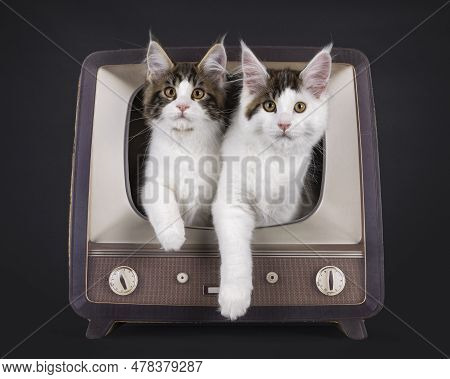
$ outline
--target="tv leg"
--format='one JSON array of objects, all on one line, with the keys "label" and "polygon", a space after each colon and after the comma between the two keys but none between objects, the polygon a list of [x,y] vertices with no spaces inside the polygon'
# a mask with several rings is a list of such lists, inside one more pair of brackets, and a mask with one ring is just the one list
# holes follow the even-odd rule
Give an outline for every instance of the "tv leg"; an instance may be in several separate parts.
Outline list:
[{"label": "tv leg", "polygon": [[107,335],[111,330],[114,325],[114,321],[110,320],[106,320],[98,319],[96,320],[90,320],[89,323],[88,327],[86,331],[86,337],[89,339],[98,339],[103,337]]},{"label": "tv leg", "polygon": [[360,319],[349,319],[347,320],[341,320],[337,322],[339,328],[345,335],[351,339],[356,340],[363,340],[367,338],[368,334],[366,329],[364,320]]}]

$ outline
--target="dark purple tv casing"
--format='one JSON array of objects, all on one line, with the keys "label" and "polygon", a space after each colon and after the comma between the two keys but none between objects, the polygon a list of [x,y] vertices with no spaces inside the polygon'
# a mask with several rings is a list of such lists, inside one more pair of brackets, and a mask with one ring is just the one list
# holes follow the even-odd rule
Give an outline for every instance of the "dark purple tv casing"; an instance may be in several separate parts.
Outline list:
[{"label": "dark purple tv casing", "polygon": [[[103,65],[134,64],[142,63],[145,53],[144,49],[126,50],[97,52],[88,56],[82,66],[79,87],[72,171],[69,254],[70,303],[77,314],[90,321],[87,333],[87,338],[98,338],[107,334],[115,322],[213,323],[231,323],[220,315],[216,307],[196,306],[174,306],[96,303],[90,302],[87,297],[87,232],[91,144],[97,71]],[[366,299],[362,304],[352,305],[305,306],[254,306],[249,309],[246,315],[233,323],[245,323],[334,322],[351,338],[363,340],[367,335],[363,321],[377,314],[383,308],[384,292],[384,280],[382,226],[382,217],[376,123],[369,61],[361,52],[351,49],[333,48],[333,62],[351,64],[355,67],[359,115],[364,197],[364,206],[366,249]],[[262,61],[299,62],[309,61],[319,49],[304,47],[254,47],[253,51]],[[176,61],[199,61],[208,48],[168,48],[167,52]],[[240,47],[231,47],[226,49],[230,61],[240,60]]]}]

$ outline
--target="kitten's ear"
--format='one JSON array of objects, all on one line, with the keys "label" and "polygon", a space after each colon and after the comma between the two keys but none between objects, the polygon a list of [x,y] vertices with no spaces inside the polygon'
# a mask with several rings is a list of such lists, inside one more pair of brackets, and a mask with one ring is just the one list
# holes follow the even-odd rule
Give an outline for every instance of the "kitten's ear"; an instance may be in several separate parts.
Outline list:
[{"label": "kitten's ear", "polygon": [[268,75],[266,68],[264,66],[256,57],[243,41],[241,41],[242,57],[243,86],[251,94],[255,94],[259,92],[266,87],[267,83]]},{"label": "kitten's ear", "polygon": [[313,94],[318,99],[325,91],[330,77],[331,69],[331,65],[332,59],[330,53],[332,48],[332,44],[330,44],[325,47],[318,53],[314,57],[308,64],[304,70],[300,72],[300,77],[302,80],[303,86]]},{"label": "kitten's ear", "polygon": [[147,78],[153,81],[157,81],[168,71],[174,66],[172,62],[161,46],[157,42],[150,40],[148,48],[146,57],[147,69]]},{"label": "kitten's ear", "polygon": [[218,82],[221,87],[225,82],[227,58],[226,52],[222,40],[221,43],[218,43],[212,46],[197,66],[208,76],[213,80]]}]

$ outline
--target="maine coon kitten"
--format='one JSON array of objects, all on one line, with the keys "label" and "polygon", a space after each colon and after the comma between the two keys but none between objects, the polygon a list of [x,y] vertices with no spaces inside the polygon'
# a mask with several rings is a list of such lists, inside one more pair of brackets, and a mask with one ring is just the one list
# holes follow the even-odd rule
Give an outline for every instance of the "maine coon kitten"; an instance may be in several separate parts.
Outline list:
[{"label": "maine coon kitten", "polygon": [[252,282],[252,266],[251,243],[253,230],[257,226],[263,226],[290,222],[298,217],[301,207],[304,178],[310,164],[313,147],[321,140],[327,125],[327,100],[326,91],[331,69],[331,44],[319,52],[302,71],[288,69],[278,70],[266,69],[246,45],[242,43],[242,66],[243,82],[239,105],[224,139],[222,147],[222,168],[216,195],[212,210],[215,229],[218,237],[221,257],[221,275],[219,301],[222,315],[233,320],[245,314],[251,302]]},{"label": "maine coon kitten", "polygon": [[210,205],[214,196],[218,177],[218,160],[224,128],[225,81],[227,56],[222,43],[215,43],[199,63],[177,63],[172,61],[157,42],[150,41],[146,60],[148,68],[143,100],[145,121],[151,129],[151,138],[145,163],[145,181],[141,191],[142,205],[156,233],[162,248],[168,251],[180,249],[185,240],[185,225],[204,226],[210,224]]}]

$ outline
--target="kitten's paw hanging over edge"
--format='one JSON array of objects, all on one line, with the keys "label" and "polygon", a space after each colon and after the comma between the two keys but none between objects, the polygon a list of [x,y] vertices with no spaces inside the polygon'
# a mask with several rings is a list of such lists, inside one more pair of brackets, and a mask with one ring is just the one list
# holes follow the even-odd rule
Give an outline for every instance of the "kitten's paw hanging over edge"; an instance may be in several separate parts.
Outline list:
[{"label": "kitten's paw hanging over edge", "polygon": [[175,251],[180,250],[185,241],[184,226],[180,229],[175,226],[172,226],[158,233],[158,239],[163,249],[167,251]]},{"label": "kitten's paw hanging over edge", "polygon": [[241,286],[233,284],[234,285],[220,285],[219,298],[220,311],[223,316],[233,321],[242,316],[246,313],[249,307],[251,302],[251,298],[252,286],[247,286],[243,285]]}]

